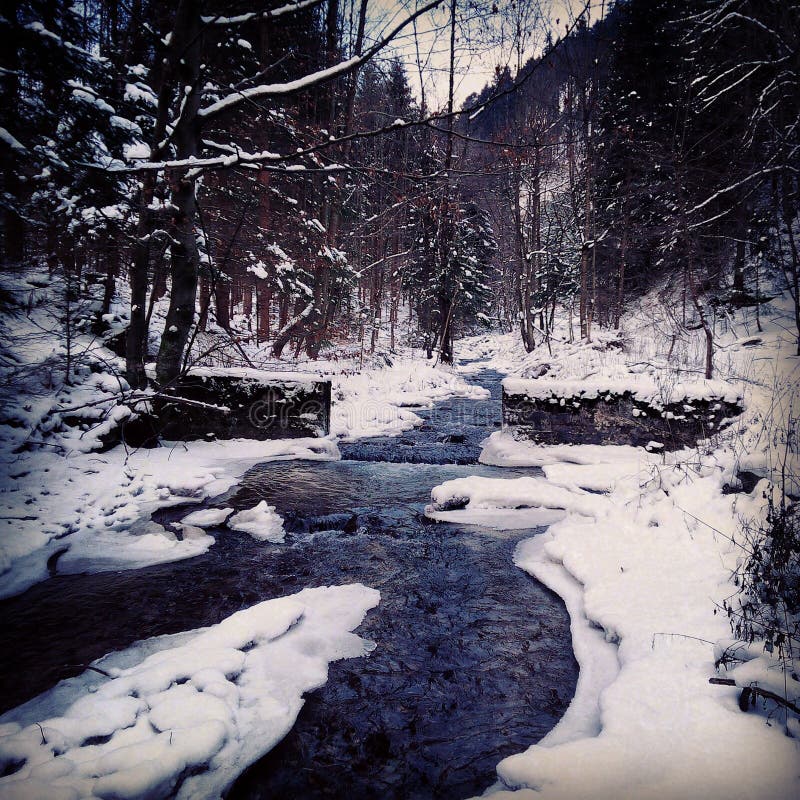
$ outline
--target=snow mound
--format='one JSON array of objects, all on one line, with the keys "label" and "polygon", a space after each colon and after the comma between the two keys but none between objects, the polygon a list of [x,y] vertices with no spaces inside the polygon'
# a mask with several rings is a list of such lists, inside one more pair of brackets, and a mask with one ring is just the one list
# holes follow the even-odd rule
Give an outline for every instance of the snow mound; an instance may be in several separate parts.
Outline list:
[{"label": "snow mound", "polygon": [[277,543],[284,542],[285,532],[282,519],[273,506],[269,506],[266,501],[261,500],[254,508],[241,511],[232,516],[228,521],[228,527],[234,530],[246,532],[256,539]]},{"label": "snow mound", "polygon": [[522,466],[569,465],[587,465],[595,474],[598,463],[604,466],[602,474],[606,472],[606,466],[612,464],[618,466],[636,464],[637,460],[648,459],[648,454],[638,448],[626,445],[574,445],[570,444],[548,445],[539,445],[527,440],[516,440],[510,430],[494,431],[484,442],[479,462],[488,465],[514,467]]},{"label": "snow mound", "polygon": [[295,384],[309,386],[327,379],[319,374],[294,371],[269,371],[255,368],[194,366],[189,371],[189,376],[204,378],[237,378],[262,383]]},{"label": "snow mound", "polygon": [[0,718],[0,764],[8,774],[0,779],[0,794],[5,798],[97,798],[218,797],[246,767],[276,745],[292,726],[303,704],[302,695],[325,683],[329,661],[368,655],[375,645],[351,633],[380,599],[379,591],[357,584],[309,589],[289,597],[270,600],[238,612],[213,627],[143,642],[95,664],[107,677],[92,671],[65,683]]},{"label": "snow mound", "polygon": [[[519,504],[564,507],[563,517],[544,534],[519,544],[514,562],[563,596],[571,614],[574,650],[581,669],[576,695],[561,722],[541,742],[497,765],[502,789],[489,795],[493,800],[533,798],[567,800],[579,798],[665,800],[702,796],[715,800],[797,797],[800,754],[796,740],[785,736],[779,726],[768,728],[759,713],[742,714],[738,707],[737,688],[710,685],[716,656],[713,643],[730,636],[727,617],[712,610],[731,594],[730,575],[742,552],[733,544],[741,521],[764,513],[765,480],[748,493],[724,494],[722,489],[737,464],[736,453],[722,447],[706,454],[693,449],[658,455],[625,447],[567,446],[543,447],[515,440],[506,432],[494,434],[486,443],[481,461],[543,467],[548,480],[531,478],[496,481],[472,477],[444,483],[431,492],[435,505],[461,506],[460,523],[478,522],[484,514]],[[740,688],[754,683],[783,697],[789,679],[764,654],[760,644],[752,655],[728,673]],[[586,489],[614,494],[587,496]],[[797,698],[794,686],[787,695]]]},{"label": "snow mound", "polygon": [[[47,560],[59,551],[58,572],[88,572],[136,568],[190,558],[207,551],[214,543],[213,536],[195,535],[185,527],[200,528],[219,523],[197,522],[194,517],[185,517],[182,540],[149,519],[158,508],[187,503],[198,503],[224,492],[254,463],[276,460],[339,460],[340,452],[332,439],[304,438],[266,441],[232,440],[221,442],[192,442],[168,448],[143,449],[127,453],[122,447],[91,457],[79,452],[66,456],[44,451],[9,454],[0,449],[0,598],[16,594],[48,576]],[[197,512],[204,520],[211,510]]]},{"label": "snow mound", "polygon": [[570,510],[584,515],[591,516],[598,512],[598,506],[607,504],[605,498],[583,492],[579,489],[571,490],[553,485],[541,477],[522,477],[514,479],[500,479],[470,476],[447,481],[431,490],[431,505],[426,507],[426,514],[434,515],[438,512],[456,509],[510,509],[537,508]]},{"label": "snow mound", "polygon": [[223,524],[233,512],[233,508],[211,508],[193,512],[184,517],[181,521],[183,525],[188,525],[202,528],[207,527],[211,527]]}]

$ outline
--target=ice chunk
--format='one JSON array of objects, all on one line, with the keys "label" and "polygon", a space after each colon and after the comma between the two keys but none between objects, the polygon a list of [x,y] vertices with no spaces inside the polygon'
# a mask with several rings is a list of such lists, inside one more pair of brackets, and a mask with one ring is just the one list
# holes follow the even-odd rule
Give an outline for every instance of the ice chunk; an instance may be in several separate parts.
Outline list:
[{"label": "ice chunk", "polygon": [[274,507],[268,505],[266,501],[261,501],[253,508],[239,512],[231,517],[228,521],[228,528],[248,533],[256,539],[278,543],[284,541],[285,535],[282,518],[276,512]]}]

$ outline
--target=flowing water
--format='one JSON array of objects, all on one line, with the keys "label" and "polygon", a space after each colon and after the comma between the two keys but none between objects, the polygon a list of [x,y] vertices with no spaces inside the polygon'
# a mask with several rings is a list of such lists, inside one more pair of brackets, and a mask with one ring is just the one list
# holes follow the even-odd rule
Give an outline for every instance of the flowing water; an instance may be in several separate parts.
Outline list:
[{"label": "flowing water", "polygon": [[[506,470],[476,465],[480,442],[499,422],[499,374],[484,372],[475,377],[493,394],[487,401],[453,399],[422,413],[424,425],[397,438],[342,444],[342,462],[272,462],[252,468],[231,492],[213,503],[247,509],[264,498],[284,516],[288,536],[284,544],[259,543],[246,535],[220,528],[210,552],[191,560],[128,572],[57,576],[0,605],[0,646],[5,654],[0,672],[0,703],[8,709],[81,669],[93,659],[143,638],[213,624],[240,608],[310,586],[360,582],[381,590],[381,601],[356,632],[378,644],[371,657],[332,663],[327,684],[309,695],[294,728],[282,743],[244,773],[230,791],[229,798],[458,798],[480,793],[492,784],[497,760],[537,742],[560,718],[574,691],[578,671],[571,649],[568,615],[558,597],[511,564],[515,543],[537,531],[495,531],[480,527],[431,522],[421,513],[432,486],[449,479],[474,474],[503,477],[531,474],[534,470]],[[161,522],[179,518],[187,509],[171,508],[154,515]]]}]

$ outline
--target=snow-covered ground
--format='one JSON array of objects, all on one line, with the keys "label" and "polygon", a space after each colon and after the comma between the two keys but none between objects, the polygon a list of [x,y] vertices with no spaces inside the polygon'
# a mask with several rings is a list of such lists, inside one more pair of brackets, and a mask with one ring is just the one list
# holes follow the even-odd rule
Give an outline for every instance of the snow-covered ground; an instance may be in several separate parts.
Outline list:
[{"label": "snow-covered ground", "polygon": [[331,428],[333,434],[344,440],[385,435],[395,435],[421,424],[422,420],[411,408],[431,408],[435,402],[451,397],[484,398],[490,394],[484,389],[468,382],[454,370],[443,366],[434,366],[421,358],[397,358],[391,366],[349,374],[333,376],[333,402]]},{"label": "snow-covered ground", "polygon": [[[442,504],[449,498],[469,499],[465,510],[448,512],[451,520],[480,523],[488,509],[552,504],[565,509],[563,519],[550,526],[547,536],[523,541],[515,552],[515,563],[564,596],[572,617],[573,640],[581,671],[575,700],[559,726],[539,744],[500,763],[497,771],[505,787],[535,789],[514,797],[569,798],[758,798],[796,797],[800,786],[800,750],[795,739],[785,737],[780,714],[769,728],[762,716],[740,712],[735,689],[708,684],[714,674],[715,642],[730,635],[727,616],[713,612],[732,592],[730,573],[741,553],[728,539],[737,535],[739,515],[751,518],[764,513],[764,481],[749,495],[722,495],[727,469],[721,456],[685,451],[662,458],[629,448],[546,448],[514,442],[508,434],[495,433],[484,450],[489,461],[499,462],[498,451],[514,453],[507,463],[543,465],[547,480],[531,478],[502,481],[473,478],[449,482],[433,489],[432,501]],[[616,658],[609,654],[605,642],[616,643]],[[552,485],[552,495],[541,496],[546,485]],[[591,494],[602,486],[608,494]]]},{"label": "snow-covered ground", "polygon": [[[186,531],[182,538],[149,520],[156,508],[187,502],[199,502],[227,490],[248,467],[259,462],[280,459],[339,459],[337,441],[372,436],[394,436],[423,422],[413,410],[453,396],[482,398],[486,391],[468,382],[453,369],[432,366],[422,358],[404,357],[386,365],[356,373],[351,363],[340,364],[325,376],[332,380],[333,401],[330,437],[322,439],[296,439],[259,442],[248,440],[184,443],[132,451],[119,447],[98,454],[100,434],[108,430],[108,414],[98,420],[97,428],[88,431],[70,427],[49,436],[42,447],[14,452],[37,424],[32,420],[27,428],[12,427],[0,439],[0,597],[16,594],[48,575],[47,560],[59,551],[65,551],[58,559],[59,572],[131,568],[188,558],[203,552],[214,543],[212,537],[199,531]],[[99,389],[96,374],[78,387],[69,387],[39,403],[38,419],[46,418],[56,404],[69,402],[70,406],[94,402],[98,411],[118,408],[119,385],[111,386],[109,375]]]},{"label": "snow-covered ground", "polygon": [[[261,442],[250,441],[198,442],[131,451],[119,447],[103,452],[103,437],[131,414],[130,391],[123,377],[124,363],[95,337],[77,332],[72,342],[73,376],[68,384],[59,372],[65,357],[62,322],[52,310],[59,290],[47,276],[36,273],[3,279],[3,289],[24,299],[19,314],[7,316],[0,326],[0,347],[14,367],[0,377],[8,378],[0,403],[0,597],[16,594],[48,576],[56,563],[59,572],[134,568],[193,557],[213,546],[214,538],[201,529],[206,526],[188,519],[182,529],[167,530],[149,519],[157,508],[182,503],[203,501],[228,489],[247,468],[257,462],[288,458],[339,459],[337,441],[369,436],[397,435],[423,421],[413,410],[451,396],[483,397],[486,391],[470,384],[454,369],[434,365],[406,348],[390,358],[378,355],[364,362],[360,355],[297,364],[275,361],[264,350],[248,345],[246,356],[274,377],[299,379],[312,372],[331,380],[333,399],[331,434],[328,438]],[[281,519],[263,514],[247,532],[275,542],[282,538]],[[164,315],[157,310],[153,320],[156,333]]]},{"label": "snow-covered ground", "polygon": [[[150,519],[156,509],[178,504],[199,503],[226,492],[253,463],[288,459],[338,460],[337,440],[400,433],[423,421],[412,410],[452,396],[483,397],[487,394],[450,368],[434,366],[409,352],[370,362],[360,371],[354,358],[314,364],[333,382],[332,435],[319,439],[174,443],[152,449],[102,448],[101,438],[131,412],[118,401],[128,391],[118,359],[95,339],[79,335],[72,344],[77,365],[70,384],[43,379],[45,364],[61,364],[64,354],[58,325],[43,325],[49,296],[45,277],[35,275],[29,287],[34,319],[23,315],[3,331],[7,349],[21,342],[20,361],[31,365],[14,388],[21,398],[1,397],[5,414],[0,429],[0,598],[19,593],[50,574],[135,568],[192,557],[207,550],[226,527],[279,545],[285,534],[281,517],[263,501],[251,509],[205,508],[188,513],[168,529]],[[212,628],[143,641],[123,652],[106,656],[81,676],[64,682],[0,719],[0,796],[12,798],[133,798],[166,796],[216,798],[245,767],[271,748],[289,731],[302,705],[302,695],[325,682],[328,661],[369,654],[373,645],[349,633],[378,601],[378,592],[358,585],[306,590],[292,597],[269,601],[237,613]],[[288,375],[279,364],[265,360],[262,367]],[[81,422],[69,419],[78,409]]]},{"label": "snow-covered ground", "polygon": [[183,503],[197,503],[226,491],[253,463],[296,458],[324,460],[339,459],[338,447],[331,439],[297,439],[260,442],[255,441],[197,442],[126,452],[121,446],[100,454],[76,452],[65,454],[42,451],[15,454],[6,452],[5,473],[0,490],[2,514],[0,596],[15,595],[48,576],[48,560],[58,555],[57,566],[60,573],[136,568],[193,557],[213,546],[214,538],[203,531],[204,523],[187,519],[181,530],[168,530],[149,519],[156,509]]},{"label": "snow-covered ground", "polygon": [[[497,514],[502,519],[563,510],[546,535],[520,543],[514,562],[563,596],[571,615],[574,648],[581,670],[575,698],[560,724],[537,745],[498,764],[499,784],[488,794],[494,800],[605,798],[627,797],[660,800],[701,797],[719,800],[800,797],[800,727],[796,716],[769,702],[757,713],[742,713],[738,704],[739,687],[757,685],[797,704],[800,697],[797,663],[784,670],[758,640],[747,649],[744,662],[721,675],[736,680],[736,688],[709,684],[718,656],[731,641],[729,621],[722,604],[736,594],[731,575],[744,558],[742,525],[765,519],[768,495],[798,494],[796,434],[800,365],[785,305],[778,301],[768,310],[761,333],[753,330],[753,320],[741,316],[717,342],[717,375],[745,397],[746,412],[732,427],[695,449],[660,455],[629,447],[539,446],[515,440],[510,431],[495,432],[485,443],[481,461],[489,464],[542,466],[546,479],[493,480],[474,477],[448,482],[433,489],[428,515],[454,521],[483,523]],[[609,379],[635,385],[636,375],[677,382],[658,362],[658,344],[651,329],[634,354],[606,348],[602,339],[591,346],[557,342],[527,356],[511,336],[471,340],[464,349],[470,357],[484,357],[494,367],[517,375],[591,384]],[[737,485],[738,470],[750,470],[763,477],[750,493],[723,493],[723,488]],[[642,310],[626,322],[642,336]]]}]

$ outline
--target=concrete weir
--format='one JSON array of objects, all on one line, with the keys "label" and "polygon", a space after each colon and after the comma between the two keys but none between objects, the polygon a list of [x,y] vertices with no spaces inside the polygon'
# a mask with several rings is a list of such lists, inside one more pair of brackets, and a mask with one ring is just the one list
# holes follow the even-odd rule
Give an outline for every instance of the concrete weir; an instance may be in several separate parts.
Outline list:
[{"label": "concrete weir", "polygon": [[326,436],[330,428],[331,383],[318,376],[292,372],[268,372],[252,369],[194,368],[173,385],[162,390],[152,404],[159,434],[163,439],[184,441],[210,438],[223,439],[244,438],[262,440],[281,438]]},{"label": "concrete weir", "polygon": [[646,384],[634,387],[612,381],[602,385],[595,385],[590,382],[531,380],[506,378],[503,382],[503,426],[513,428],[516,437],[544,444],[621,444],[668,450],[691,447],[715,434],[732,422],[743,410],[742,399],[726,385],[711,381],[671,386],[668,391]]}]

